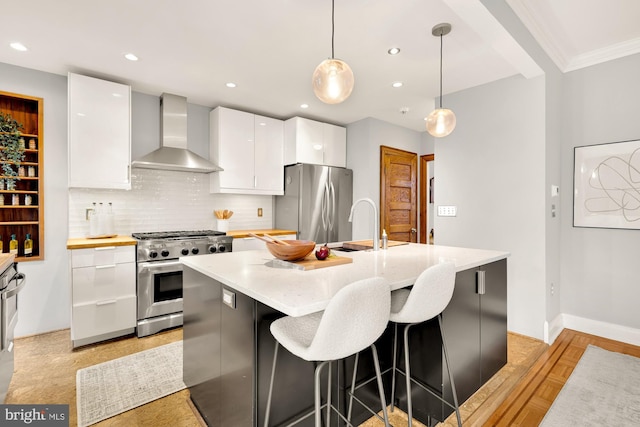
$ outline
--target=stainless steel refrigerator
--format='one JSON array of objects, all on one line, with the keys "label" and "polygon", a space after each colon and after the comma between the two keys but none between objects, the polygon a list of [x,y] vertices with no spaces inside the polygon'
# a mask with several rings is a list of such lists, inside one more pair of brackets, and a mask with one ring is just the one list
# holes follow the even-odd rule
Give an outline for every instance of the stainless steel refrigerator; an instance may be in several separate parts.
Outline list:
[{"label": "stainless steel refrigerator", "polygon": [[352,227],[348,219],[352,203],[353,183],[353,172],[349,169],[308,164],[296,164],[285,167],[285,181],[284,196],[275,196],[275,226],[279,229],[297,230],[299,240],[312,240],[319,244],[332,242],[349,241],[352,237]]}]

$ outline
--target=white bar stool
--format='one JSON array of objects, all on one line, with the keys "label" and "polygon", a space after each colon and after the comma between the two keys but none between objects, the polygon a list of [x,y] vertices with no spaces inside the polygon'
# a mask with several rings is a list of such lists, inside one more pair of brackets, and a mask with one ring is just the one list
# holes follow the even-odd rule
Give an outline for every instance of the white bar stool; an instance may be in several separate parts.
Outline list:
[{"label": "white bar stool", "polygon": [[[462,426],[454,380],[446,346],[441,314],[450,302],[454,291],[456,271],[454,263],[446,262],[431,267],[422,272],[411,289],[399,289],[391,293],[391,308],[390,321],[395,323],[392,385],[391,396],[391,411],[393,411],[395,394],[396,372],[401,372],[396,366],[397,344],[397,323],[404,324],[404,349],[406,388],[407,388],[408,426],[412,427],[412,403],[411,382],[413,382],[455,410],[458,426]],[[440,396],[422,385],[411,378],[409,354],[409,327],[429,320],[437,316],[442,342],[443,351],[453,395],[453,404],[445,400]]]},{"label": "white bar stool", "polygon": [[[385,426],[389,427],[383,385],[375,342],[383,333],[389,321],[390,305],[390,287],[383,278],[371,278],[354,282],[344,287],[335,294],[323,312],[297,317],[288,316],[275,320],[269,328],[276,341],[273,363],[266,408],[264,426],[268,427],[278,349],[280,344],[296,356],[306,361],[319,362],[315,369],[314,383],[315,397],[315,409],[289,425],[295,424],[315,413],[315,427],[321,427],[321,410],[327,406],[327,426],[333,409],[350,427],[351,410],[353,401],[354,386],[357,370],[357,361],[354,369],[347,418],[331,404],[331,362],[345,358],[355,354],[357,359],[358,353],[371,346],[377,379],[379,395]],[[329,368],[327,402],[321,406],[320,383],[321,369],[328,364]],[[380,416],[368,408],[375,416]]]}]

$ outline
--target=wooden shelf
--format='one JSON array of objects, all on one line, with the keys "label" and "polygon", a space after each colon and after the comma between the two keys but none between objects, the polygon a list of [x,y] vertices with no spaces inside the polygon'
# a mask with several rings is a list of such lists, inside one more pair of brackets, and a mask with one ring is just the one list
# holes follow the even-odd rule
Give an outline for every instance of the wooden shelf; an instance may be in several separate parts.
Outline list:
[{"label": "wooden shelf", "polygon": [[13,225],[17,226],[22,225],[37,225],[41,223],[38,221],[12,221],[6,222],[2,221],[1,223],[0,221],[0,226],[7,225]]},{"label": "wooden shelf", "polygon": [[[5,248],[8,247],[10,236],[14,233],[19,243],[18,253],[16,257],[16,262],[24,262],[44,259],[44,181],[40,179],[44,174],[44,144],[43,140],[44,130],[44,102],[42,98],[0,91],[0,111],[11,116],[15,120],[23,126],[20,136],[25,141],[24,160],[19,162],[20,169],[24,168],[25,176],[8,176],[0,175],[0,179],[15,181],[14,189],[6,189],[0,190],[0,196],[4,197],[5,204],[0,206],[0,240]],[[30,234],[33,241],[33,256],[25,258],[23,244],[26,234]],[[11,205],[12,197],[5,197],[4,195],[19,195],[20,205]],[[16,162],[6,161],[1,163],[12,167],[18,173]],[[24,199],[27,195],[32,197],[32,205],[24,205]],[[28,176],[28,168],[35,168],[35,173],[39,176]],[[29,139],[36,142],[35,148],[29,149]]]},{"label": "wooden shelf", "polygon": [[[32,134],[28,134],[20,132],[20,137],[33,138],[39,138],[39,135]],[[9,134],[9,132],[0,132],[0,134]]]},{"label": "wooden shelf", "polygon": [[0,190],[0,194],[38,194],[38,191],[32,190]]}]

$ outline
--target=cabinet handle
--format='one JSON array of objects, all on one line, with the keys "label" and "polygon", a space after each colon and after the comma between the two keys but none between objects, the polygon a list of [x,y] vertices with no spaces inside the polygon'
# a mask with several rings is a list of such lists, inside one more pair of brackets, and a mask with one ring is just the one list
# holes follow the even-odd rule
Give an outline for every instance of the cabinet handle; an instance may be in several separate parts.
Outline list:
[{"label": "cabinet handle", "polygon": [[102,269],[115,268],[116,266],[115,264],[112,264],[108,265],[103,265],[95,266],[95,269]]},{"label": "cabinet handle", "polygon": [[94,305],[98,306],[102,306],[107,305],[114,304],[118,301],[115,299],[111,300],[99,301]]},{"label": "cabinet handle", "polygon": [[257,180],[257,176],[254,175],[254,188],[257,188],[258,187]]},{"label": "cabinet handle", "polygon": [[99,247],[93,249],[96,251],[101,251],[114,250],[117,248],[114,246],[109,246],[105,247]]},{"label": "cabinet handle", "polygon": [[483,270],[479,270],[476,272],[477,284],[477,293],[480,295],[484,295],[486,291],[485,273],[487,273]]}]

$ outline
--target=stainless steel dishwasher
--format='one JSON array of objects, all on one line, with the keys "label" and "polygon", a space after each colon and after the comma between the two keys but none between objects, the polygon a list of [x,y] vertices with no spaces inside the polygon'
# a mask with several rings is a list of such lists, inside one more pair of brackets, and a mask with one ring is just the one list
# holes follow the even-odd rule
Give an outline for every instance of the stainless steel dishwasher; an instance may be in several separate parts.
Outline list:
[{"label": "stainless steel dishwasher", "polygon": [[17,294],[22,290],[26,283],[26,276],[22,273],[18,273],[16,263],[13,263],[0,274],[0,403],[3,403],[11,380],[14,369],[14,358],[13,347],[14,331],[18,318],[18,298]]}]

